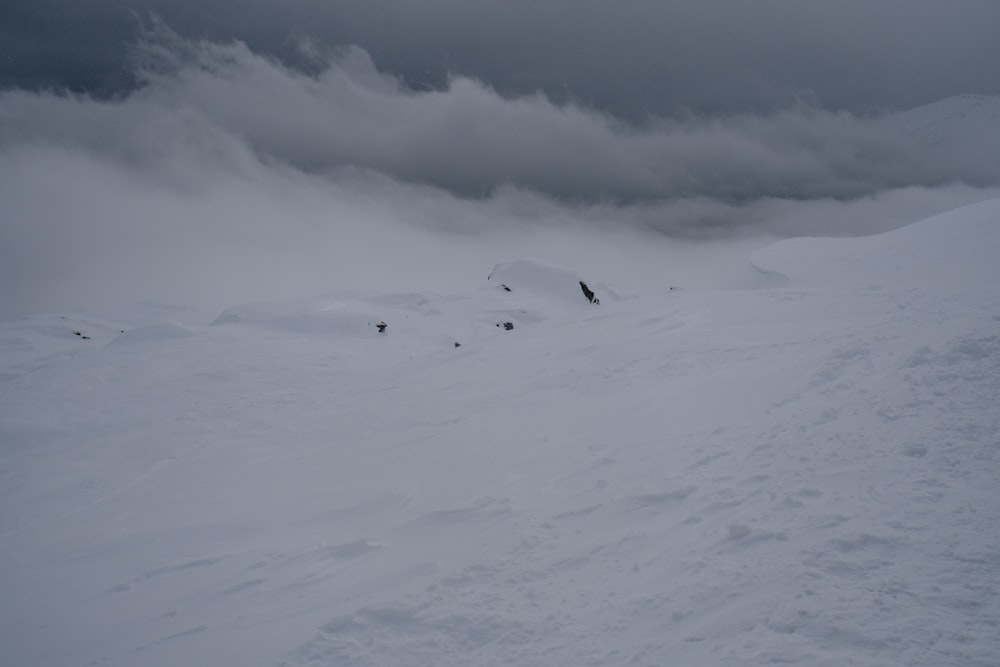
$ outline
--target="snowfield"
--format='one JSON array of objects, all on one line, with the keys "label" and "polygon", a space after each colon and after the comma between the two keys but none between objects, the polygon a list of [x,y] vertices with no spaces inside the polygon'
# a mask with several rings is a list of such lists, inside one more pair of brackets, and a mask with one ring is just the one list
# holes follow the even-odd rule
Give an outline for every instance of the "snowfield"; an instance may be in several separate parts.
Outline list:
[{"label": "snowfield", "polygon": [[[615,293],[594,277],[524,259],[497,267],[479,290],[459,297],[351,293],[296,303],[242,305],[211,315],[150,304],[113,314],[62,313],[1,323],[0,340],[0,664],[26,666],[540,666],[627,665],[996,666],[1000,661],[1000,202],[992,199],[871,238],[786,240],[755,253],[744,290],[670,290],[640,298]],[[580,280],[601,300],[589,304]]]}]

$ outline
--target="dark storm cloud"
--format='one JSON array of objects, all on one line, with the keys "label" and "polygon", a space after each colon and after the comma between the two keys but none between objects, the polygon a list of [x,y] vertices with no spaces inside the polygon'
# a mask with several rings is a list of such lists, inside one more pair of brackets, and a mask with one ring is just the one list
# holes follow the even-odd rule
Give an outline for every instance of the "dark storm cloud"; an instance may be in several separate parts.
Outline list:
[{"label": "dark storm cloud", "polygon": [[566,200],[628,202],[698,197],[736,203],[765,198],[856,198],[908,186],[930,187],[958,182],[981,187],[1000,183],[1000,131],[970,134],[942,144],[908,133],[899,119],[860,117],[802,107],[767,114],[651,121],[639,127],[575,105],[558,105],[541,95],[507,99],[477,81],[455,77],[441,90],[419,91],[376,69],[367,53],[356,47],[343,49],[323,61],[313,54],[315,74],[306,74],[255,53],[241,43],[189,42],[160,27],[138,52],[138,78],[144,86],[125,99],[106,104],[89,98],[61,98],[9,92],[1,109],[0,141],[75,144],[130,159],[163,153],[162,143],[176,144],[178,135],[207,152],[200,161],[230,154],[229,145],[312,174],[353,168],[376,171],[404,181],[440,187],[463,196],[486,196],[500,187],[518,187]]},{"label": "dark storm cloud", "polygon": [[296,47],[304,37],[323,47],[357,45],[369,52],[381,69],[401,76],[414,88],[443,87],[449,74],[479,79],[506,97],[542,92],[558,103],[568,100],[633,120],[690,110],[713,113],[773,110],[805,98],[823,108],[867,111],[876,108],[906,108],[963,92],[1000,94],[1000,40],[996,39],[1000,4],[992,0],[647,0],[420,0],[203,0],[197,3],[171,0],[13,0],[0,9],[0,38],[5,56],[0,66],[0,86],[64,86],[104,94],[130,83],[125,47],[140,20],[155,12],[182,34],[193,38],[240,39],[256,51],[280,55],[290,63],[306,66]]}]

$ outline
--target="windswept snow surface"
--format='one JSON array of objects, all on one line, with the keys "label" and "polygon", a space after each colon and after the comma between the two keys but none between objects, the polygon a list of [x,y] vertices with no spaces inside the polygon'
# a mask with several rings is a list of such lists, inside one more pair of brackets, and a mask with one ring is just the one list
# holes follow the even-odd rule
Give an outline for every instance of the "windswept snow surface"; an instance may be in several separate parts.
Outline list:
[{"label": "windswept snow surface", "polygon": [[[751,260],[772,287],[729,291],[679,290],[641,298],[618,298],[590,277],[524,260],[503,266],[467,297],[353,294],[294,304],[255,304],[207,315],[149,307],[107,318],[69,313],[26,318],[0,326],[0,664],[60,667],[102,665],[398,666],[769,665],[996,666],[1000,657],[1000,201],[989,201],[872,238],[786,240],[759,252]],[[600,306],[587,303],[577,283],[582,278],[601,298]]]}]

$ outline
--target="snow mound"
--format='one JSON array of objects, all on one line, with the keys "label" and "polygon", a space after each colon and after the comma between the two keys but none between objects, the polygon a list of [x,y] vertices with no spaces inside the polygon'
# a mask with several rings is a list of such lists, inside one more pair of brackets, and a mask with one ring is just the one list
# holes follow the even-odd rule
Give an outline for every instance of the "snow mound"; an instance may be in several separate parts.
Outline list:
[{"label": "snow mound", "polygon": [[161,323],[145,325],[132,329],[123,332],[110,343],[114,344],[138,344],[160,342],[188,338],[196,335],[193,330],[176,322],[169,321]]},{"label": "snow mound", "polygon": [[121,330],[110,322],[78,314],[45,314],[26,317],[15,321],[4,323],[0,331],[0,379],[18,377],[44,363],[66,359],[82,354],[113,339]]},{"label": "snow mound", "polygon": [[283,304],[248,304],[227,309],[214,320],[210,325],[242,324],[270,329],[276,331],[315,336],[342,338],[357,338],[370,336],[376,323],[384,316],[385,309],[379,309],[374,304],[352,301],[312,302],[287,305]]},{"label": "snow mound", "polygon": [[584,306],[592,305],[591,299],[585,290],[590,290],[598,300],[610,291],[603,285],[586,282],[576,273],[571,270],[528,259],[519,259],[514,261],[496,265],[488,277],[488,281],[503,290],[511,292],[522,291],[538,296],[552,299],[560,303]]},{"label": "snow mound", "polygon": [[603,284],[586,282],[572,270],[523,259],[497,265],[489,275],[487,286],[471,294],[447,297],[427,294],[392,294],[358,293],[287,304],[246,304],[227,309],[211,322],[213,326],[240,330],[263,329],[277,335],[290,334],[305,337],[338,341],[341,350],[350,349],[361,351],[372,341],[379,341],[384,351],[398,350],[409,354],[455,348],[557,317],[578,318],[580,313],[591,312],[602,297],[618,300],[618,295]]},{"label": "snow mound", "polygon": [[866,237],[842,239],[802,238],[781,241],[753,253],[751,264],[759,271],[785,275],[793,285],[822,285],[853,288],[859,286],[875,289],[893,288],[898,289],[919,288],[932,291],[970,290],[977,285],[990,286],[999,278],[997,251],[1000,246],[1000,199],[993,199],[953,210],[887,233]]}]

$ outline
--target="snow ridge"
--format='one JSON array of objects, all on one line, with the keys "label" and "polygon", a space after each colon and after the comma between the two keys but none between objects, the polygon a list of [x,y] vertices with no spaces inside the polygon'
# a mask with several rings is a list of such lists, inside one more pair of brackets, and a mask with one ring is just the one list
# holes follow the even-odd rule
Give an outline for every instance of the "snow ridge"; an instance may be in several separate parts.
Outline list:
[{"label": "snow ridge", "polygon": [[970,94],[953,96],[933,103],[895,114],[890,117],[890,124],[903,130],[919,138],[925,143],[932,145],[958,141],[962,142],[982,137],[995,137],[1000,126],[1000,96],[989,96]]}]

